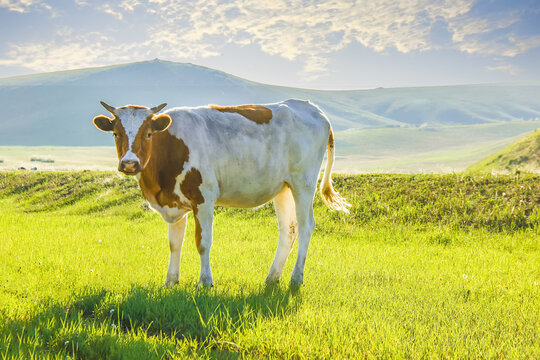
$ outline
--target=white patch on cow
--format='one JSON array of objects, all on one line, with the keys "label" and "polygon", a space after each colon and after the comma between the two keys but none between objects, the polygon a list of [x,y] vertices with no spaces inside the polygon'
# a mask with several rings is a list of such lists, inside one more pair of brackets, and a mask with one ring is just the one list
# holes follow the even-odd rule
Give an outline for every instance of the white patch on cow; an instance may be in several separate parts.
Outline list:
[{"label": "white patch on cow", "polygon": [[161,215],[164,220],[168,223],[174,223],[178,221],[189,212],[192,210],[188,208],[180,208],[166,206],[162,207],[156,204],[149,203],[150,208]]},{"label": "white patch on cow", "polygon": [[149,109],[144,109],[136,108],[128,106],[128,107],[116,109],[115,114],[120,118],[125,131],[126,135],[128,139],[128,150],[124,156],[120,161],[126,161],[130,160],[139,162],[138,157],[134,154],[132,146],[138,133],[141,126],[148,116],[152,114],[152,111]]},{"label": "white patch on cow", "polygon": [[133,161],[138,162],[139,160],[137,156],[130,150],[132,149],[128,150],[124,156],[122,157],[121,162],[128,161]]}]

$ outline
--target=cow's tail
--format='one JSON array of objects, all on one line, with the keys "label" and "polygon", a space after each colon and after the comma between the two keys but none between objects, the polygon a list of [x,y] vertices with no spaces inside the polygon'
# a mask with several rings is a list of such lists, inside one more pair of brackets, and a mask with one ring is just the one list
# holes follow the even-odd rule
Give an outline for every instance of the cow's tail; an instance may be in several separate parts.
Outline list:
[{"label": "cow's tail", "polygon": [[335,146],[334,141],[334,133],[330,127],[330,130],[327,148],[327,162],[325,170],[322,181],[320,185],[320,193],[324,202],[328,208],[346,213],[349,213],[348,207],[352,206],[339,194],[339,193],[335,191],[332,185],[331,175],[335,156],[334,151]]}]

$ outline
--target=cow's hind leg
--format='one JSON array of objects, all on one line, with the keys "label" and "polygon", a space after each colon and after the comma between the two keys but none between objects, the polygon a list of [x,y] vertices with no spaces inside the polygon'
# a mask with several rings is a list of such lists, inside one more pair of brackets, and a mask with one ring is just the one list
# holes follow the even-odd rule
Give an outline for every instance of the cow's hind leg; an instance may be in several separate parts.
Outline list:
[{"label": "cow's hind leg", "polygon": [[170,249],[170,258],[165,285],[169,287],[174,285],[178,283],[179,278],[181,253],[187,221],[186,220],[187,216],[183,216],[180,220],[175,223],[169,223],[169,228],[168,233]]},{"label": "cow's hind leg", "polygon": [[313,210],[313,202],[316,186],[316,175],[313,183],[307,179],[298,183],[291,184],[296,206],[296,214],[298,225],[298,252],[296,262],[291,277],[291,287],[295,288],[299,288],[303,281],[304,271],[304,267],[307,255],[308,248],[315,225]]},{"label": "cow's hind leg", "polygon": [[298,233],[298,227],[296,219],[295,204],[290,188],[287,185],[274,199],[274,203],[279,231],[279,242],[273,262],[266,280],[267,284],[277,283],[279,280],[285,263],[291,251],[294,242]]}]

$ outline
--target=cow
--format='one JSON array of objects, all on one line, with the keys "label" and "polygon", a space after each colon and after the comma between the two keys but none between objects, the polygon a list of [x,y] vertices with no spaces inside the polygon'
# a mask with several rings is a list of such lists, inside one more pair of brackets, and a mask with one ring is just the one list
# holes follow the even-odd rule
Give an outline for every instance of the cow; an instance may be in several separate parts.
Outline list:
[{"label": "cow", "polygon": [[178,284],[180,269],[180,259],[186,226],[187,213],[194,212],[195,240],[200,259],[199,286],[213,287],[213,280],[209,259],[212,242],[212,227],[214,206],[253,208],[273,200],[278,223],[279,240],[274,259],[266,279],[267,285],[278,282],[294,241],[298,236],[298,254],[289,285],[297,288],[302,284],[308,247],[315,225],[313,210],[313,203],[322,162],[326,152],[328,159],[320,187],[323,201],[330,209],[347,212],[350,205],[332,186],[331,176],[334,159],[334,136],[329,120],[317,106],[308,101],[290,99],[283,102],[261,105],[178,107],[159,113],[167,104],[162,104],[151,108],[133,105],[114,107],[102,101],[103,106],[113,117],[99,115],[92,120],[99,130],[113,133],[119,161],[118,170],[125,174],[135,176],[150,207],[168,223],[170,257],[165,286]]}]

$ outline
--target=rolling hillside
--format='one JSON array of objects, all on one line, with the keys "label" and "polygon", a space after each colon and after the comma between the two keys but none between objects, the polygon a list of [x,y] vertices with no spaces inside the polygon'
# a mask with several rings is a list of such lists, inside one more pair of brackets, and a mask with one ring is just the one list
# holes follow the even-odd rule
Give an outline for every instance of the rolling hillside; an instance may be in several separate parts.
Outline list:
[{"label": "rolling hillside", "polygon": [[473,172],[512,172],[517,170],[535,172],[540,172],[540,128],[525,137],[506,147],[504,149],[469,167],[466,171]]},{"label": "rolling hillside", "polygon": [[431,127],[481,124],[529,120],[540,120],[540,82],[521,84],[480,85],[362,90],[356,91],[320,91],[271,86],[252,82],[218,71],[190,64],[182,64],[158,60],[128,64],[0,79],[0,106],[10,117],[0,120],[0,145],[110,145],[110,140],[95,130],[90,120],[94,116],[104,112],[99,103],[100,99],[114,105],[135,104],[154,105],[165,101],[171,106],[193,106],[211,103],[222,104],[261,103],[273,102],[293,97],[312,100],[327,112],[336,131],[388,127]]},{"label": "rolling hillside", "polygon": [[[215,104],[269,103],[291,98],[309,99],[321,107],[328,115],[336,132],[338,162],[335,167],[339,171],[355,172],[374,171],[413,172],[424,171],[458,171],[507,145],[527,133],[540,127],[540,82],[497,84],[361,90],[353,91],[323,91],[272,86],[253,82],[219,71],[195,65],[157,60],[102,67],[7,78],[0,79],[0,106],[6,115],[0,122],[0,168],[11,168],[30,165],[28,155],[52,156],[57,161],[49,167],[87,168],[85,164],[99,164],[88,159],[72,158],[77,154],[84,154],[92,151],[71,152],[49,146],[112,146],[111,138],[96,130],[91,121],[95,115],[106,113],[98,101],[103,100],[115,106],[130,104],[152,105],[167,102],[170,107]],[[10,146],[48,146],[47,148],[7,148]],[[100,159],[113,152],[104,149]],[[110,164],[96,168],[112,169]]]}]

